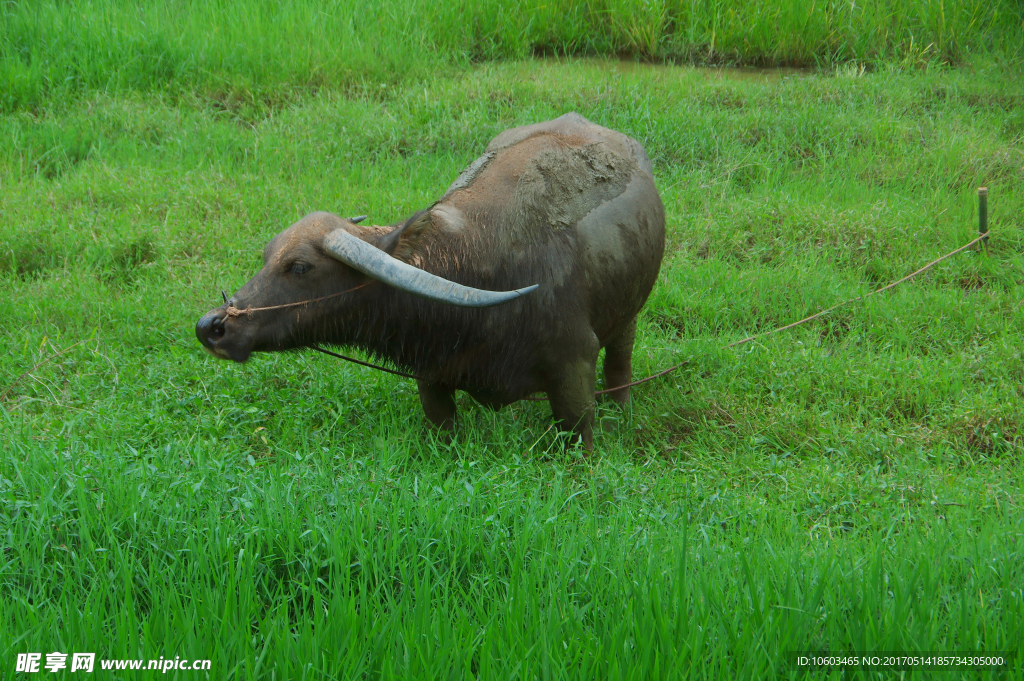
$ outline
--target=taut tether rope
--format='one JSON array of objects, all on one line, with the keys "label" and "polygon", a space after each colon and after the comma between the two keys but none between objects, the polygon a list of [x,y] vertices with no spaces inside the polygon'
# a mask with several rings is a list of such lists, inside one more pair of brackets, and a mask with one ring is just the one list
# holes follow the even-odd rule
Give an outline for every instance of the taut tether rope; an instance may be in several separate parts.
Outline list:
[{"label": "taut tether rope", "polygon": [[[723,349],[735,347],[769,335],[801,325],[850,303],[861,300],[885,291],[902,283],[933,267],[940,262],[967,249],[981,241],[987,240],[990,233],[986,231],[975,239],[957,249],[934,260],[923,267],[900,279],[874,291],[845,301],[793,323],[767,331],[759,333],[723,346]],[[595,392],[595,395],[606,394],[641,384],[659,377],[671,372],[690,361],[686,360],[648,377],[620,386]],[[543,397],[529,397],[524,399],[535,401],[543,401],[547,399]]]}]

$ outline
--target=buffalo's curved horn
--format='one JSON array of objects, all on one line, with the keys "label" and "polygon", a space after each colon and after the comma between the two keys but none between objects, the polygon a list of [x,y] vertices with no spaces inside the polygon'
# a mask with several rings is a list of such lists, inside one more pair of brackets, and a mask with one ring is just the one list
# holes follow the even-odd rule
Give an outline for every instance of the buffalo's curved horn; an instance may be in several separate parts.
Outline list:
[{"label": "buffalo's curved horn", "polygon": [[362,216],[357,216],[349,218],[348,219],[350,223],[356,224],[360,223],[368,217],[367,215],[360,215]]},{"label": "buffalo's curved horn", "polygon": [[534,290],[538,285],[505,292],[486,291],[468,287],[452,282],[414,267],[394,258],[377,248],[342,229],[336,229],[324,237],[323,247],[327,253],[336,259],[373,278],[399,289],[434,301],[462,307],[488,307],[513,300]]}]

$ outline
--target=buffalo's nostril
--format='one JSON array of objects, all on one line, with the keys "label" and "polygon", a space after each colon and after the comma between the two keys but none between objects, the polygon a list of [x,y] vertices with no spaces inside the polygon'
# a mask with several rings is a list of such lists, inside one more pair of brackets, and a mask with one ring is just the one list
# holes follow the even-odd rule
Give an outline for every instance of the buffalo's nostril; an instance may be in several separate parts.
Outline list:
[{"label": "buffalo's nostril", "polygon": [[212,348],[212,344],[223,337],[225,333],[225,327],[224,325],[225,317],[220,313],[216,311],[206,315],[197,322],[196,329],[196,335],[198,340],[204,345]]}]

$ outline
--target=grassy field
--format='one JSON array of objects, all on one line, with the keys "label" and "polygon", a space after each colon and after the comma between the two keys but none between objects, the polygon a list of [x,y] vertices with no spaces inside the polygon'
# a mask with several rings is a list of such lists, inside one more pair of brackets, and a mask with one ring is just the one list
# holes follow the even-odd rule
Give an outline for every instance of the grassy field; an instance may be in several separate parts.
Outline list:
[{"label": "grassy field", "polygon": [[[1024,91],[1019,64],[994,47],[986,55],[966,54],[955,69],[933,60],[912,69],[901,58],[803,71],[717,70],[588,59],[452,60],[434,73],[411,61],[403,72],[370,77],[380,55],[372,51],[347,74],[301,81],[302,61],[282,47],[280,82],[246,70],[265,61],[257,51],[217,70],[195,55],[193,68],[133,81],[136,63],[119,56],[69,82],[49,75],[3,104],[0,139],[0,677],[12,677],[17,653],[95,652],[98,658],[210,658],[210,679],[451,678],[893,678],[893,673],[799,672],[786,658],[793,651],[989,651],[1016,655],[1002,672],[908,672],[904,678],[1024,677]],[[210,358],[193,338],[194,322],[256,271],[265,241],[309,211],[328,210],[385,224],[433,201],[495,133],[573,110],[643,141],[667,209],[668,246],[660,280],[641,318],[634,366],[640,376],[688,358],[676,373],[636,390],[629,411],[601,404],[593,457],[561,449],[544,404],[522,403],[493,414],[461,395],[459,437],[447,444],[428,433],[412,382],[305,353],[257,357],[242,367]],[[974,237],[977,186],[990,187],[990,252],[965,252],[907,284],[799,328],[729,351],[724,344],[797,319],[896,279]],[[90,33],[61,28],[68,5],[7,4],[1,21],[89,48]],[[494,39],[496,54],[523,58],[540,43],[519,37],[516,46]],[[271,51],[290,28],[283,22],[254,45]],[[88,15],[97,36],[119,23]],[[181,22],[199,32],[206,16],[182,13]],[[207,678],[179,670],[166,678]]]},{"label": "grassy field", "polygon": [[686,63],[806,66],[843,63],[960,64],[977,52],[1016,62],[1024,49],[1024,7],[1016,0],[782,0],[774,3],[739,0],[607,0],[585,3],[570,0],[486,0],[428,3],[417,0],[283,0],[271,3],[218,0],[150,2],[107,0],[72,2],[2,0],[0,4],[0,111],[36,110],[88,92],[161,91],[181,97],[199,91],[222,106],[263,108],[291,104],[324,89],[343,91],[412,82],[443,69],[491,59],[520,59],[533,55],[589,56],[614,55]]}]

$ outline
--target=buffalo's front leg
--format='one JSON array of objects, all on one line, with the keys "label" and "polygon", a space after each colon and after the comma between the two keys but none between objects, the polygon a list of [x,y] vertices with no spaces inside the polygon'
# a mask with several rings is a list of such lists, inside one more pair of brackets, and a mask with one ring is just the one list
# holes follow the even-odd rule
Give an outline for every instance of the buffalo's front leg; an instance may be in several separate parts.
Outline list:
[{"label": "buffalo's front leg", "polygon": [[581,441],[588,452],[592,450],[593,439],[592,428],[594,417],[594,391],[597,351],[595,338],[595,346],[592,353],[588,352],[587,356],[574,358],[567,361],[553,379],[547,391],[553,415],[560,431],[572,433],[571,442]]},{"label": "buffalo's front leg", "polygon": [[434,384],[427,383],[423,381],[417,381],[420,402],[427,417],[436,427],[445,432],[450,432],[454,430],[456,407],[454,396],[454,391],[444,389]]}]

